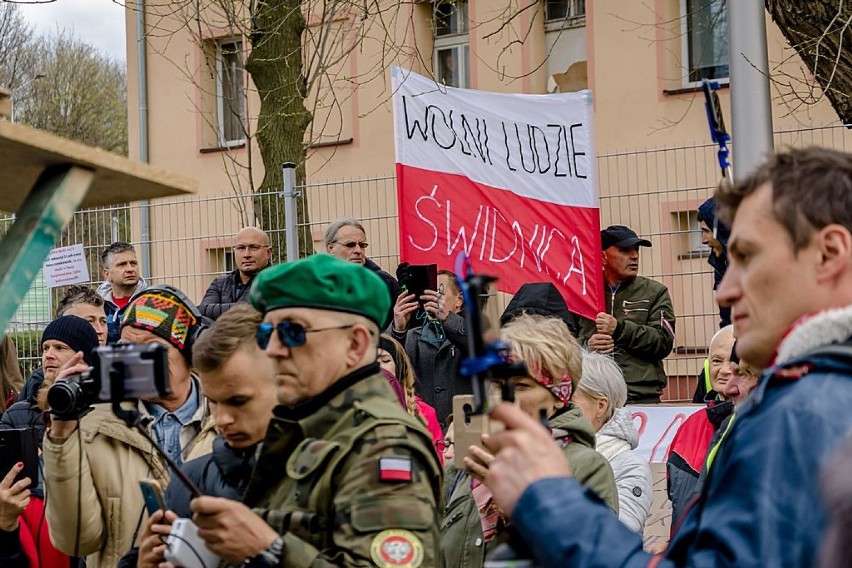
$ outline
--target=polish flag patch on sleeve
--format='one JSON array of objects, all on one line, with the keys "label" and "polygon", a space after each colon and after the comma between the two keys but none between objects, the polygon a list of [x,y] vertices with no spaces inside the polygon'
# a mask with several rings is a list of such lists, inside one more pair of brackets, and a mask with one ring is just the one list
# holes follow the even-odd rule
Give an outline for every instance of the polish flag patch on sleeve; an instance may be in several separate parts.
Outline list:
[{"label": "polish flag patch on sleeve", "polygon": [[379,480],[385,482],[412,482],[412,463],[410,458],[402,457],[383,457],[379,459]]}]

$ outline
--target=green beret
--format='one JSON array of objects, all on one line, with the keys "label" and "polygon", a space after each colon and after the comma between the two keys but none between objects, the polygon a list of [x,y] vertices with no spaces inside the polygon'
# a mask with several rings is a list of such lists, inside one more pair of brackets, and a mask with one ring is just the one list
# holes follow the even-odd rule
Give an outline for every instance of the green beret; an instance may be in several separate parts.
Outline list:
[{"label": "green beret", "polygon": [[305,259],[272,266],[260,272],[254,279],[250,294],[251,304],[263,314],[276,309],[294,307],[307,307],[355,314],[363,316],[375,322],[380,328],[387,317],[391,304],[390,294],[386,285],[377,274],[359,264],[344,261],[326,254],[317,254]]}]

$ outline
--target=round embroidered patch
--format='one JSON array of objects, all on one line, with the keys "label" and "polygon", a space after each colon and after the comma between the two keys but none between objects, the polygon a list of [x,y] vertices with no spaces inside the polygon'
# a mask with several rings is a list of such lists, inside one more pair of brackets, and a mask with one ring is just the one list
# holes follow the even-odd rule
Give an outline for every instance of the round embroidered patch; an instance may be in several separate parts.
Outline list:
[{"label": "round embroidered patch", "polygon": [[371,545],[371,553],[372,559],[379,568],[390,568],[394,567],[411,568],[418,568],[422,564],[424,557],[424,551],[423,546],[419,538],[409,531],[391,529],[380,532],[374,539]]},{"label": "round embroidered patch", "polygon": [[632,490],[633,495],[638,498],[641,497],[643,492],[641,488],[637,486],[634,486]]}]

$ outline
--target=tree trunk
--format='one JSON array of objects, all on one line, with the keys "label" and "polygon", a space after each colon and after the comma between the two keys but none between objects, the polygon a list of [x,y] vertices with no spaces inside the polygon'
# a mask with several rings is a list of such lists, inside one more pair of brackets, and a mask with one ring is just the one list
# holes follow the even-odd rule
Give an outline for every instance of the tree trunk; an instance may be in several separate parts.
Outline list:
[{"label": "tree trunk", "polygon": [[[282,189],[282,163],[295,162],[297,184],[304,184],[306,152],[303,141],[311,116],[304,103],[307,94],[306,81],[303,72],[302,37],[306,25],[302,12],[300,0],[258,0],[252,8],[250,40],[252,47],[246,66],[258,91],[261,106],[257,121],[256,139],[260,148],[264,169],[264,179],[257,192],[276,192]],[[254,206],[264,229],[273,231],[283,225],[284,205],[282,200],[268,198],[263,205],[258,197]],[[307,199],[299,199],[297,208],[299,249],[300,258],[312,253],[312,241],[308,225]],[[275,253],[279,261],[284,259],[284,239],[274,239]]]},{"label": "tree trunk", "polygon": [[800,56],[828,98],[843,123],[852,128],[852,42],[852,28],[848,25],[852,15],[852,7],[849,3],[791,0],[766,0],[766,7],[771,17],[790,44]]}]

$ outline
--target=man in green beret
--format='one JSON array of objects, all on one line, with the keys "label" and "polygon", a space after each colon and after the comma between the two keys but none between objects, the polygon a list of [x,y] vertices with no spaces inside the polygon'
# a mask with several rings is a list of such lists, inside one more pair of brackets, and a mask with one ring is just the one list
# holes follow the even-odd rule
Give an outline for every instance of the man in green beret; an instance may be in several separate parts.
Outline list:
[{"label": "man in green beret", "polygon": [[205,496],[192,501],[193,518],[209,548],[227,562],[252,566],[335,566],[424,567],[441,566],[438,504],[441,490],[441,470],[429,434],[422,424],[404,412],[376,361],[380,326],[390,307],[390,294],[381,279],[365,267],[324,255],[268,268],[256,277],[250,295],[251,304],[265,315],[257,331],[257,343],[276,364],[277,406],[243,503]]}]

